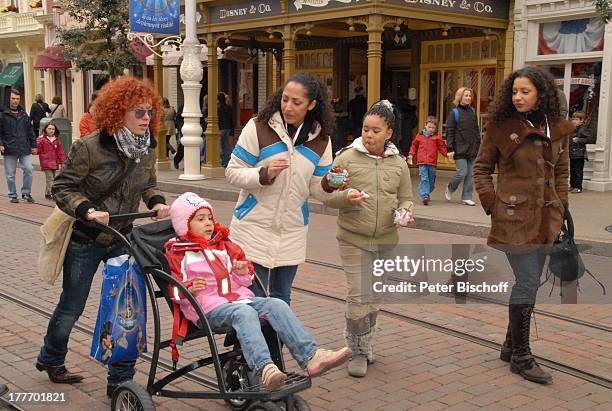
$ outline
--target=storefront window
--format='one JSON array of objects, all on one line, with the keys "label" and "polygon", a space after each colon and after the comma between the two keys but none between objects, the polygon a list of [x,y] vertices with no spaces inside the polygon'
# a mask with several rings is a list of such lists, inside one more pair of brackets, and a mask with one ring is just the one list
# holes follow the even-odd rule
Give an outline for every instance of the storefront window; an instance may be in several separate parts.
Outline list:
[{"label": "storefront window", "polygon": [[539,24],[538,55],[562,54],[591,52],[596,51],[602,51],[604,46],[604,36],[605,26],[596,18],[588,19],[572,20]]}]

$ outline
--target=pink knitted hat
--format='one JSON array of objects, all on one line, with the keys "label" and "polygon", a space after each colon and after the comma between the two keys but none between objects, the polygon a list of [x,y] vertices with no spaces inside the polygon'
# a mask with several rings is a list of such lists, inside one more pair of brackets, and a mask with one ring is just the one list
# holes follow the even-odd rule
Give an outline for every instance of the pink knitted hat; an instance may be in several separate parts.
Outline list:
[{"label": "pink knitted hat", "polygon": [[208,208],[213,215],[213,208],[208,202],[196,194],[191,192],[185,192],[174,201],[171,206],[170,213],[172,224],[176,234],[180,237],[184,237],[187,233],[189,228],[189,223],[194,214],[199,210],[203,208]]}]

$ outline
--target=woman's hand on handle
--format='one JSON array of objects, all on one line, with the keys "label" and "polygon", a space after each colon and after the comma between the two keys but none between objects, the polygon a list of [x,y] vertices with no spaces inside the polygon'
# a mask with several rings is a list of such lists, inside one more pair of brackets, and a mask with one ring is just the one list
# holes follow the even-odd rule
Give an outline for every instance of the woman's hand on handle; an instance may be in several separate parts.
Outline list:
[{"label": "woman's hand on handle", "polygon": [[90,212],[86,214],[86,220],[89,221],[94,221],[101,224],[106,225],[110,224],[109,223],[109,213],[105,211],[101,211],[95,210],[97,211]]},{"label": "woman's hand on handle", "polygon": [[154,220],[158,220],[163,219],[168,217],[170,213],[170,208],[167,204],[157,203],[152,209],[152,210],[157,212],[157,216],[151,218]]}]

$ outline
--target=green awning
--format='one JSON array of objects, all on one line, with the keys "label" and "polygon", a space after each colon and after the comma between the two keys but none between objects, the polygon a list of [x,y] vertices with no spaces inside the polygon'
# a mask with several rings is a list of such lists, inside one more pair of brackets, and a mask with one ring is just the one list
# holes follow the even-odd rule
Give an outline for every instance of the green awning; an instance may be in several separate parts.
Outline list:
[{"label": "green awning", "polygon": [[9,86],[14,87],[19,84],[23,84],[23,67],[22,63],[9,63],[6,67],[0,74],[0,84],[8,85]]}]

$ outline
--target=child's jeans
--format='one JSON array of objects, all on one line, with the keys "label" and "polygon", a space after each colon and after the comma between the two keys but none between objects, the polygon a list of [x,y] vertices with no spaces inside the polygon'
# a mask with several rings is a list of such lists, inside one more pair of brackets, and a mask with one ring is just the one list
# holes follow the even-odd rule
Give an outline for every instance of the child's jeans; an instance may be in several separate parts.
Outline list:
[{"label": "child's jeans", "polygon": [[46,169],[48,170],[44,170],[46,180],[45,197],[50,197],[52,194],[52,187],[56,173],[57,170],[56,170]]},{"label": "child's jeans", "polygon": [[273,362],[260,325],[259,317],[263,315],[276,332],[300,367],[305,368],[310,360],[319,348],[313,338],[304,328],[293,312],[285,302],[276,298],[250,297],[251,303],[226,303],[216,308],[207,314],[207,318],[213,331],[227,330],[231,327],[235,330],[247,363],[251,369],[259,371],[267,364]]},{"label": "child's jeans", "polygon": [[579,159],[570,159],[570,184],[571,188],[582,189],[583,176],[583,172],[585,160],[583,157]]},{"label": "child's jeans", "polygon": [[435,186],[436,174],[436,167],[432,165],[419,165],[419,171],[420,179],[419,192],[421,199],[429,199],[430,193],[434,191]]}]

